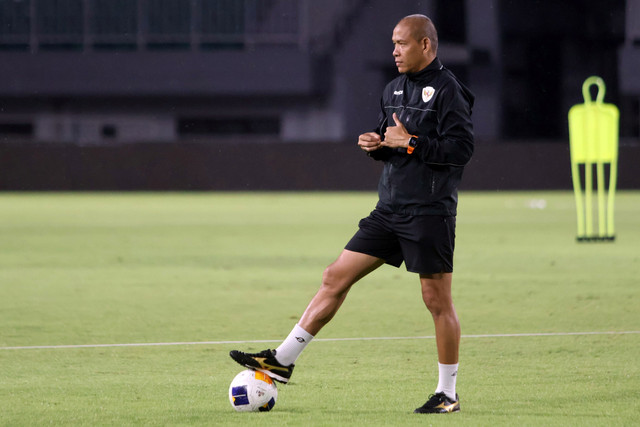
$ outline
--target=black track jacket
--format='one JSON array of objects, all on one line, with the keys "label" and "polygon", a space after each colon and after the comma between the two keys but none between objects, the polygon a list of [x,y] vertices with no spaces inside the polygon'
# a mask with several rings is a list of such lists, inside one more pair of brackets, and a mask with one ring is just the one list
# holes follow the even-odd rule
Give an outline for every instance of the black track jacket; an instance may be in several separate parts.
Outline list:
[{"label": "black track jacket", "polygon": [[462,178],[463,168],[470,160],[474,147],[474,141],[471,114],[474,96],[436,57],[429,66],[416,73],[402,74],[387,85],[383,92],[377,133],[384,137],[387,126],[396,126],[391,115],[395,112],[410,134],[417,136],[417,145],[412,154],[408,154],[406,149],[384,147],[368,153],[370,157],[384,162],[384,167],[378,186],[379,200],[375,209],[388,212],[413,215],[457,215],[457,187]]}]

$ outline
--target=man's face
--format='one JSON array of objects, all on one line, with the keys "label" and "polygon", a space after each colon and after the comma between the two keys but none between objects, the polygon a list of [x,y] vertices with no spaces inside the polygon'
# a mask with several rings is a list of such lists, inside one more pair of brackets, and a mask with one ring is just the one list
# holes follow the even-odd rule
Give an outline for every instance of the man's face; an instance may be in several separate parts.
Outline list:
[{"label": "man's face", "polygon": [[392,40],[394,47],[393,54],[397,68],[400,73],[414,73],[420,71],[428,65],[428,61],[426,57],[425,44],[424,40],[420,41],[416,40],[411,34],[409,25],[401,22],[393,29]]}]

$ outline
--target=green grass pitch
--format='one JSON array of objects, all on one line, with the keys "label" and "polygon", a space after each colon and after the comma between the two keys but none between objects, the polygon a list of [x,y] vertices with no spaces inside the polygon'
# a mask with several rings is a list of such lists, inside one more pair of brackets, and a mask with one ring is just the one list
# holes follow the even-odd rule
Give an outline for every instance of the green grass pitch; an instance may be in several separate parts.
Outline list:
[{"label": "green grass pitch", "polygon": [[[432,321],[421,301],[417,276],[385,265],[355,286],[337,316],[299,358],[291,384],[279,387],[279,400],[271,413],[234,413],[227,396],[229,382],[240,369],[227,357],[230,349],[258,350],[274,346],[286,336],[317,289],[323,268],[334,259],[355,230],[359,219],[372,210],[377,197],[371,193],[0,194],[0,425],[454,425],[458,426],[637,425],[640,404],[640,192],[621,192],[616,196],[616,241],[612,243],[576,243],[575,238],[575,206],[571,192],[464,193],[460,195],[453,295],[462,325],[461,362],[458,383],[462,412],[450,415],[412,415],[437,385],[437,370]],[[200,344],[58,348],[24,348],[36,346],[87,345],[200,342]],[[231,344],[222,342],[262,340],[275,342]]]}]

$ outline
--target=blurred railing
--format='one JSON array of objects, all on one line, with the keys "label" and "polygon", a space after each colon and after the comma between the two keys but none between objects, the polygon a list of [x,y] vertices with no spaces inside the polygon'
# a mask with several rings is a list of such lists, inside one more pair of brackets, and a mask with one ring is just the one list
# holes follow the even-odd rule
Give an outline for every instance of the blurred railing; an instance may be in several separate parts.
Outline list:
[{"label": "blurred railing", "polygon": [[0,0],[0,50],[10,51],[74,50],[81,51],[104,50],[173,50],[240,49],[267,44],[295,46],[300,49],[306,49],[309,39],[307,28],[308,0]]}]

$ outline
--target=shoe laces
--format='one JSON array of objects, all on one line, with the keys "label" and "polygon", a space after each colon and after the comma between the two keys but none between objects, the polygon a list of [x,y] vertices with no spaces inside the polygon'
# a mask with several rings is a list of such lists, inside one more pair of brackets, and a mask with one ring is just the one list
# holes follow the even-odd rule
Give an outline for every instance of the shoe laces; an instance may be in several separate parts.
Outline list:
[{"label": "shoe laces", "polygon": [[248,355],[252,357],[270,357],[275,356],[275,350],[268,349],[257,353],[249,354]]},{"label": "shoe laces", "polygon": [[432,402],[442,402],[448,398],[444,392],[438,392],[440,393],[431,394],[428,399],[427,403]]}]

